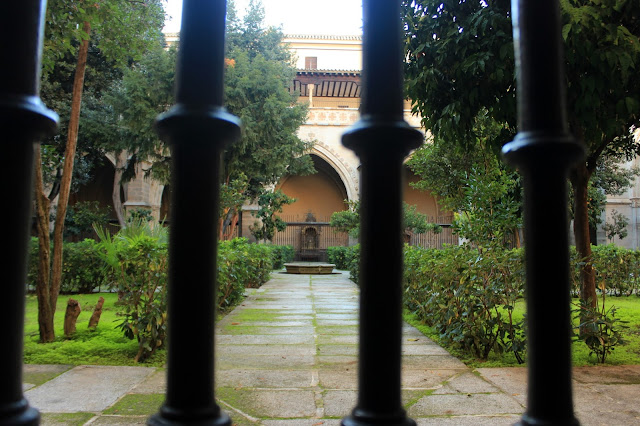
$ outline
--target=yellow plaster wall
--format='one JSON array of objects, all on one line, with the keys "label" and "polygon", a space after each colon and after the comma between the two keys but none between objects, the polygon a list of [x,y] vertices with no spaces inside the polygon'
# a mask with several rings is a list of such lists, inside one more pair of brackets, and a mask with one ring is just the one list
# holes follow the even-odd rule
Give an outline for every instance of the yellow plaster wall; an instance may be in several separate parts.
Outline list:
[{"label": "yellow plaster wall", "polygon": [[333,212],[345,210],[344,196],[339,187],[325,174],[320,172],[315,174],[306,176],[289,176],[279,187],[286,195],[298,199],[295,203],[285,206],[281,215],[285,220],[294,221],[304,221],[309,211],[312,212],[318,221],[328,221]]},{"label": "yellow plaster wall", "polygon": [[416,205],[418,212],[425,214],[429,217],[434,217],[446,215],[449,214],[440,210],[433,195],[428,192],[418,190],[410,186],[410,183],[415,183],[420,179],[409,170],[405,168],[405,173],[404,194],[403,198],[406,203],[410,205]]}]

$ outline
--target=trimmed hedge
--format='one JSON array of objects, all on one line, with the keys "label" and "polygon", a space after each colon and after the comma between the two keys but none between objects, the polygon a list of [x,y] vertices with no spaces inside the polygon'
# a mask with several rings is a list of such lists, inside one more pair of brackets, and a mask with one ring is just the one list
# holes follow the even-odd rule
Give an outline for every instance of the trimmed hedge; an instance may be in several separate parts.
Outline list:
[{"label": "trimmed hedge", "polygon": [[[60,292],[63,294],[90,293],[107,285],[103,263],[96,250],[96,242],[90,238],[83,241],[77,242],[65,242],[63,245],[63,266]],[[30,244],[30,249],[28,265],[27,282],[28,288],[35,289],[37,279],[38,263],[39,256],[38,239],[33,237]]]},{"label": "trimmed hedge", "polygon": [[421,321],[437,330],[445,343],[455,346],[477,358],[487,359],[491,353],[512,352],[518,361],[523,363],[525,348],[524,323],[513,318],[513,312],[516,300],[522,296],[524,286],[523,249],[510,250],[494,249],[481,251],[464,246],[454,246],[443,249],[427,249],[405,246],[405,271],[404,275],[405,307],[416,314]]},{"label": "trimmed hedge", "polygon": [[[603,289],[612,295],[619,296],[629,296],[640,291],[640,251],[628,249],[611,244],[606,245],[592,246],[593,266],[596,276],[596,286],[598,290],[602,291]],[[572,275],[571,273],[572,295],[576,297],[580,296],[580,268],[584,261],[578,257],[575,247],[571,247],[570,254]]]},{"label": "trimmed hedge", "polygon": [[347,247],[343,246],[328,247],[327,252],[328,262],[336,265],[336,269],[350,271],[351,276],[350,277],[353,282],[358,283],[359,271],[359,244]]},{"label": "trimmed hedge", "polygon": [[250,244],[246,238],[237,238],[230,241],[219,242],[218,253],[218,306],[223,309],[231,307],[238,303],[243,297],[246,288],[256,288],[268,281],[274,264],[274,246],[259,244]]},{"label": "trimmed hedge", "polygon": [[293,246],[289,245],[267,245],[272,249],[273,265],[273,269],[280,269],[284,268],[284,264],[293,261],[295,256],[295,252]]},{"label": "trimmed hedge", "polygon": [[[233,305],[243,297],[245,288],[259,287],[268,280],[271,269],[281,269],[284,263],[290,261],[294,254],[293,247],[272,245],[250,244],[246,238],[239,238],[231,241],[224,241],[219,243],[218,256],[218,268],[219,290],[218,298],[220,307],[228,307]],[[90,293],[96,290],[110,287],[103,259],[98,255],[97,248],[99,243],[93,240],[87,239],[80,242],[65,242],[63,250],[63,273],[61,287],[61,293],[65,294],[82,293]],[[33,237],[31,241],[27,282],[28,288],[35,289],[37,277],[38,259],[38,239]]]}]

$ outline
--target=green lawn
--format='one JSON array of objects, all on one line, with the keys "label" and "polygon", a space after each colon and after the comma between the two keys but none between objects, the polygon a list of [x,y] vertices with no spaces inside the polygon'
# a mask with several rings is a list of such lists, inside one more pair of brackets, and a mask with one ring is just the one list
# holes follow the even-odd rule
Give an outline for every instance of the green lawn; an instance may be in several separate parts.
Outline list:
[{"label": "green lawn", "polygon": [[[640,297],[635,295],[630,297],[606,297],[606,309],[612,306],[618,307],[616,318],[629,322],[625,326],[629,327],[623,333],[628,344],[616,347],[612,354],[607,357],[606,365],[635,365],[640,364]],[[492,354],[488,360],[484,361],[472,358],[451,347],[446,347],[440,340],[438,333],[431,328],[419,322],[412,314],[405,312],[405,321],[418,328],[427,336],[444,346],[453,354],[472,367],[496,367],[515,366],[519,365],[513,355],[507,354],[501,358]],[[589,348],[582,342],[573,342],[572,349],[574,366],[595,365],[597,361],[594,355],[589,356]],[[522,299],[516,305],[514,312],[514,319],[521,320],[525,310],[525,303]],[[575,298],[572,303],[580,303]]]},{"label": "green lawn", "polygon": [[[25,326],[24,359],[26,363],[36,364],[109,365],[136,365],[133,360],[137,350],[137,342],[124,337],[121,331],[115,327],[121,320],[116,314],[117,295],[112,293],[77,295],[60,295],[55,319],[56,341],[49,344],[39,344],[37,317],[37,302],[35,296],[27,296]],[[626,364],[640,364],[640,296],[607,298],[607,307],[614,306],[618,307],[618,316],[628,322],[624,335],[628,343],[617,347],[607,359],[607,364],[615,365]],[[63,322],[67,301],[70,297],[79,301],[82,312],[78,318],[76,335],[70,339],[66,339],[63,334]],[[479,367],[518,366],[514,356],[507,355],[501,358],[493,356],[485,362],[470,358],[453,349],[449,349],[451,353],[457,356],[470,366]],[[583,342],[574,342],[573,347],[573,360],[575,366],[592,365],[596,363],[595,356],[589,356],[589,350]],[[90,331],[87,326],[94,307],[100,296],[106,298],[100,323],[96,331]],[[410,314],[406,314],[404,319],[438,342],[438,334],[428,327],[420,324]],[[143,365],[162,366],[166,363],[166,350],[160,350]],[[515,315],[521,318],[524,312],[524,301],[517,303]]]},{"label": "green lawn", "polygon": [[[47,344],[39,343],[38,323],[37,319],[38,313],[36,296],[27,296],[25,323],[24,363],[39,364],[106,365],[137,365],[133,360],[137,352],[137,341],[125,338],[123,334],[116,326],[121,322],[121,318],[117,316],[115,303],[117,299],[117,294],[112,293],[61,295],[58,300],[55,318],[55,330],[56,338],[55,342]],[[63,331],[63,323],[67,302],[70,297],[79,301],[82,311],[77,321],[77,333],[72,339],[65,339]],[[93,331],[88,330],[88,321],[100,296],[105,298],[102,315],[97,329]],[[150,366],[163,366],[166,359],[166,350],[160,350],[143,364]]]}]

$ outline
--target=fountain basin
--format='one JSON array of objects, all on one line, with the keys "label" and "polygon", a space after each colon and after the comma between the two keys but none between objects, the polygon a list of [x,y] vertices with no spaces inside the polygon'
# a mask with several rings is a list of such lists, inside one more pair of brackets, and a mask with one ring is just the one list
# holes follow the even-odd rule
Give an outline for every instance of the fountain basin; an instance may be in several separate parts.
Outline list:
[{"label": "fountain basin", "polygon": [[333,269],[335,268],[335,264],[312,262],[294,262],[290,263],[285,263],[286,273],[293,274],[329,274],[333,273]]}]

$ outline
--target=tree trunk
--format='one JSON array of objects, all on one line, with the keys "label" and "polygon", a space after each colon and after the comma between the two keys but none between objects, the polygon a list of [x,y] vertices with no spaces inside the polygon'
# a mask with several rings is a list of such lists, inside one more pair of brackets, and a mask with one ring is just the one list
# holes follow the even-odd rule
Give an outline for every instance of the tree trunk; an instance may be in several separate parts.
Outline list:
[{"label": "tree trunk", "polygon": [[53,249],[50,294],[50,303],[53,310],[55,310],[60,289],[62,273],[63,239],[64,223],[67,210],[77,144],[80,113],[88,51],[90,27],[90,22],[84,22],[83,31],[87,34],[87,38],[81,41],[78,53],[78,58],[74,78],[71,109],[64,163],[53,235]]},{"label": "tree trunk", "polygon": [[521,242],[519,228],[515,228],[513,232],[514,236],[515,246],[515,248],[521,248]]},{"label": "tree trunk", "polygon": [[103,305],[104,303],[104,298],[100,297],[98,302],[94,309],[93,313],[89,321],[88,329],[94,330],[97,328],[102,312]]},{"label": "tree trunk", "polygon": [[76,324],[78,316],[81,312],[81,308],[78,301],[70,298],[68,301],[65,315],[64,324],[64,335],[68,338],[75,334],[76,330]]},{"label": "tree trunk", "polygon": [[126,151],[119,151],[116,156],[116,160],[114,177],[112,193],[112,200],[114,208],[120,227],[123,228],[125,227],[125,220],[124,216],[123,207],[120,195],[121,182],[125,165],[126,157]]},{"label": "tree trunk", "polygon": [[39,244],[39,253],[38,272],[36,286],[36,292],[38,304],[38,318],[40,342],[45,343],[55,341],[55,332],[53,326],[53,320],[54,314],[50,304],[50,247],[49,220],[50,202],[43,190],[43,176],[40,146],[36,146],[34,150],[35,156],[34,162],[35,170],[35,191],[36,212],[37,232]]},{"label": "tree trunk", "polygon": [[592,266],[592,259],[591,242],[589,229],[588,210],[588,184],[591,173],[587,168],[585,164],[579,164],[572,175],[571,181],[574,192],[574,234],[577,252],[580,258],[584,263],[580,270],[581,290],[581,300],[595,308],[597,300],[595,281],[595,273]]}]

